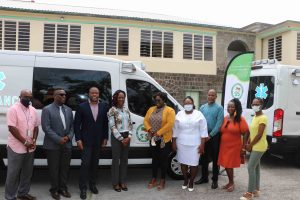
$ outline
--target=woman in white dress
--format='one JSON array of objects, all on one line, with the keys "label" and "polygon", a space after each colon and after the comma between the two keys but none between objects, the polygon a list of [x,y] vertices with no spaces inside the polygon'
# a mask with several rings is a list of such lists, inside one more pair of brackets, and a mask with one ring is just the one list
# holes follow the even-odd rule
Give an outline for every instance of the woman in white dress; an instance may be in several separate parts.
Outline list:
[{"label": "woman in white dress", "polygon": [[[208,136],[207,127],[207,123],[205,118],[201,112],[195,109],[193,98],[189,96],[184,99],[184,110],[177,113],[173,130],[173,150],[177,152],[177,159],[181,164],[181,168],[184,178],[184,182],[181,189],[187,189],[187,187],[190,192],[194,190],[193,183],[194,185],[194,180],[197,174],[200,155],[204,153],[204,146],[206,139]],[[188,167],[190,167],[190,177],[188,171]]]}]

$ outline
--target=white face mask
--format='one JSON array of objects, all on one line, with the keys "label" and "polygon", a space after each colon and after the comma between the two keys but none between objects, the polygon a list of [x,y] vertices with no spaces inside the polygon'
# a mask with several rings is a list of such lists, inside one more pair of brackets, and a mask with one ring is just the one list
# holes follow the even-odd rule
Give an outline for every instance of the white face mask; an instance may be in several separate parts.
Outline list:
[{"label": "white face mask", "polygon": [[193,110],[193,105],[191,104],[186,104],[185,106],[184,104],[184,109],[189,112]]},{"label": "white face mask", "polygon": [[256,113],[260,111],[260,107],[262,106],[252,106],[252,110]]}]

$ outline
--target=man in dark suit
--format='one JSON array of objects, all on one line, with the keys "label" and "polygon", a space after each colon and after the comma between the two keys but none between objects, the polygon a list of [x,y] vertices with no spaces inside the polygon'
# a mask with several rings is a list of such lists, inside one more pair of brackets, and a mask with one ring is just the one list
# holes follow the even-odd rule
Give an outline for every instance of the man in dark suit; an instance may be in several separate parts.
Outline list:
[{"label": "man in dark suit", "polygon": [[99,89],[95,87],[91,87],[89,90],[89,101],[84,103],[80,104],[75,115],[74,126],[75,133],[77,145],[81,151],[82,149],[80,176],[79,182],[80,194],[80,199],[86,199],[87,183],[89,183],[89,188],[93,194],[98,194],[98,190],[96,186],[97,172],[101,147],[105,146],[107,144],[108,134],[108,122],[107,113],[109,108],[105,103],[99,102]]},{"label": "man in dark suit", "polygon": [[54,92],[54,102],[43,109],[41,118],[42,128],[45,133],[44,142],[43,146],[47,153],[47,158],[49,170],[51,186],[50,191],[51,195],[54,199],[59,200],[61,195],[70,199],[71,195],[68,191],[67,186],[68,173],[70,165],[72,145],[72,139],[74,135],[73,126],[73,117],[72,110],[64,104],[66,100],[66,92],[62,89],[56,89]]}]

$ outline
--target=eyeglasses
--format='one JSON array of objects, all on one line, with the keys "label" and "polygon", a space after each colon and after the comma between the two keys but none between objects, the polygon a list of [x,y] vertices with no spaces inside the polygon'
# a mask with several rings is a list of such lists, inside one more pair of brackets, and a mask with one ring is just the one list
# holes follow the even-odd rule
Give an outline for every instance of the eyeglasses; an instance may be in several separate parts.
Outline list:
[{"label": "eyeglasses", "polygon": [[62,96],[66,96],[66,94],[65,94],[61,93],[63,94],[59,94],[57,95],[64,97]]}]

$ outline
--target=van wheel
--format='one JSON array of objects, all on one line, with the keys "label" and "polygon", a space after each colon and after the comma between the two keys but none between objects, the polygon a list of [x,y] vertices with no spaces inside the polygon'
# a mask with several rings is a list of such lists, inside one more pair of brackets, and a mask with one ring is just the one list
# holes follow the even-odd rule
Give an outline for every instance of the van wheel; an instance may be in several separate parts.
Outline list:
[{"label": "van wheel", "polygon": [[296,167],[300,167],[300,149],[298,149],[298,150],[295,154],[295,164],[298,166]]},{"label": "van wheel", "polygon": [[176,152],[172,152],[172,154],[171,152],[168,158],[168,175],[172,178],[177,180],[181,180],[183,179],[183,175],[182,175],[180,163],[177,161],[176,156]]}]

